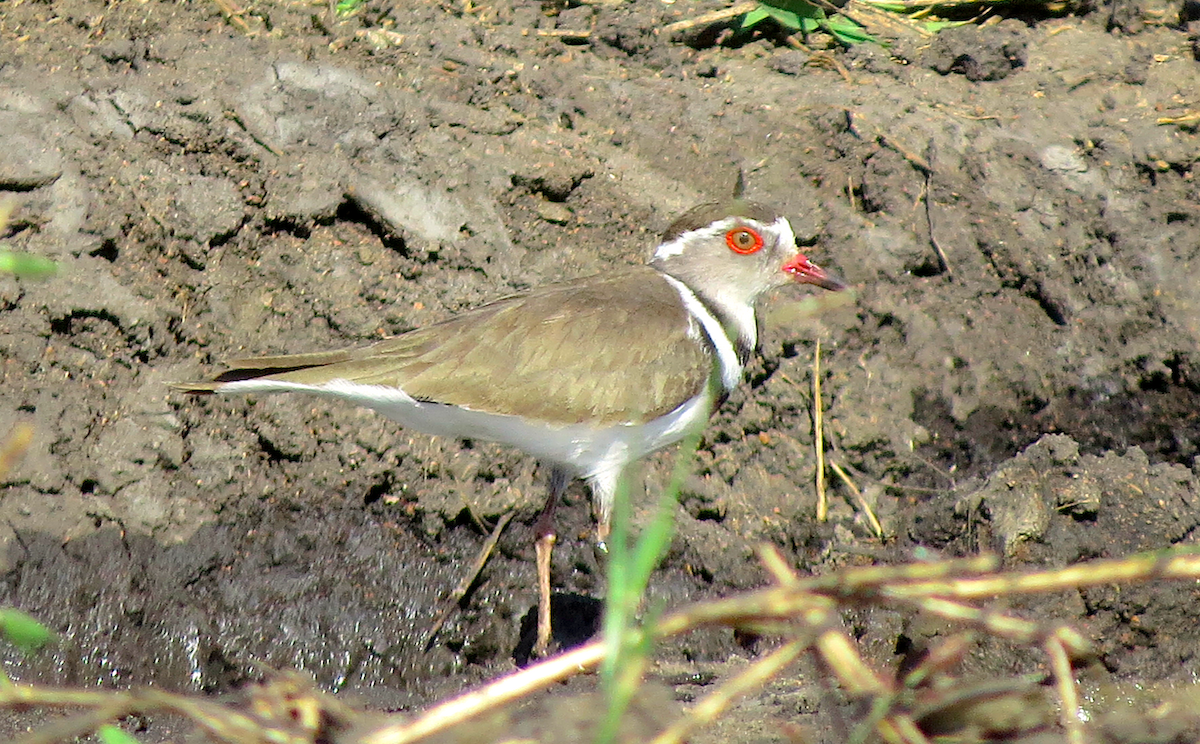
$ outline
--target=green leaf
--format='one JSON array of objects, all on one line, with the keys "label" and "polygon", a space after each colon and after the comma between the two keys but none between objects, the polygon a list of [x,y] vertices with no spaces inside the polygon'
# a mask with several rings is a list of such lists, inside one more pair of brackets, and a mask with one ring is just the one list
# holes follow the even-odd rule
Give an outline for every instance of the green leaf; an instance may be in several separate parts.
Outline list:
[{"label": "green leaf", "polygon": [[11,608],[2,608],[0,612],[0,629],[8,641],[24,652],[29,653],[37,650],[51,640],[53,634],[42,624],[31,616]]},{"label": "green leaf", "polygon": [[[607,701],[607,709],[594,742],[598,744],[611,744],[616,741],[622,718],[637,691],[646,669],[653,639],[651,633],[637,631],[635,618],[644,598],[651,574],[669,547],[674,531],[674,518],[683,480],[689,472],[699,440],[698,433],[692,432],[681,445],[670,484],[660,495],[650,523],[635,540],[631,528],[632,519],[626,479],[622,478],[614,494],[609,542],[608,584],[603,625],[606,654],[601,666],[602,685]],[[652,623],[658,616],[657,608],[649,614],[648,622]]]},{"label": "green leaf", "polygon": [[97,729],[97,734],[100,740],[105,744],[140,744],[136,738],[114,725],[106,724]]},{"label": "green leaf", "polygon": [[819,21],[825,18],[824,12],[816,6],[804,0],[772,0],[768,2],[759,2],[758,7],[748,13],[743,19],[742,28],[748,28],[770,17],[782,26],[794,30],[804,30],[816,27],[811,21]]},{"label": "green leaf", "polygon": [[[862,0],[872,6],[881,10],[899,15],[911,15],[919,9],[901,2],[894,2],[890,0]],[[972,21],[931,20],[920,22],[914,17],[912,21],[931,34],[946,29],[970,24]]]},{"label": "green leaf", "polygon": [[869,34],[859,25],[840,16],[826,22],[826,28],[831,34],[838,38],[839,42],[849,45],[855,43],[867,42],[878,43],[876,38]]},{"label": "green leaf", "polygon": [[799,15],[793,11],[776,8],[769,6],[764,6],[764,8],[769,15],[782,26],[794,30],[800,30],[802,27],[802,19],[807,21],[807,18]]},{"label": "green leaf", "polygon": [[57,270],[57,264],[53,261],[40,256],[24,253],[5,250],[0,250],[0,272],[10,273],[23,278],[45,278],[53,275]]},{"label": "green leaf", "polygon": [[798,16],[804,17],[823,18],[825,13],[814,4],[805,0],[760,0],[760,5],[771,7],[793,13]]},{"label": "green leaf", "polygon": [[363,4],[364,0],[339,0],[336,5],[336,14],[342,16],[349,15],[359,9],[359,7]]},{"label": "green leaf", "polygon": [[757,7],[745,15],[741,27],[745,30],[771,17],[783,27],[808,34],[822,28],[835,37],[839,43],[847,46],[855,43],[868,42],[879,43],[877,39],[868,33],[856,23],[838,14],[829,19],[823,10],[807,0],[760,0]]},{"label": "green leaf", "polygon": [[749,28],[757,24],[770,17],[769,13],[762,5],[749,12],[744,16],[741,26],[742,29]]}]

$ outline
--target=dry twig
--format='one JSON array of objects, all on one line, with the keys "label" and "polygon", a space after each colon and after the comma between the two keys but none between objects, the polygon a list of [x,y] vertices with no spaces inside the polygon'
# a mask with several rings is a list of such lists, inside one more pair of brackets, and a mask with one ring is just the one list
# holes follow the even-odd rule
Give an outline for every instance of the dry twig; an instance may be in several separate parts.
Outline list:
[{"label": "dry twig", "polygon": [[426,652],[432,648],[438,634],[456,605],[461,601],[484,568],[494,549],[502,532],[514,515],[511,510],[501,516],[485,541],[474,561],[459,583],[443,603],[443,608],[433,623],[429,632],[425,647]]},{"label": "dry twig", "polygon": [[851,492],[859,508],[865,516],[876,538],[884,539],[884,532],[882,526],[870,505],[863,496],[861,491],[842,467],[838,463],[831,461],[830,466]]},{"label": "dry twig", "polygon": [[[692,606],[667,617],[646,632],[661,640],[707,626],[724,626],[785,636],[786,644],[707,696],[686,720],[675,723],[660,735],[662,743],[676,741],[720,713],[734,698],[774,677],[804,650],[816,654],[847,695],[869,701],[871,712],[850,739],[861,742],[873,734],[889,744],[928,744],[920,724],[931,705],[918,702],[912,691],[956,662],[966,651],[969,635],[957,634],[933,650],[922,665],[899,681],[873,671],[842,626],[840,612],[849,607],[874,606],[916,610],[964,625],[973,632],[1043,649],[1059,696],[1061,724],[1072,744],[1085,740],[1071,661],[1090,654],[1088,641],[1062,624],[1035,622],[977,605],[971,601],[1113,584],[1171,579],[1200,579],[1200,551],[1176,549],[1035,572],[998,572],[999,558],[990,556],[894,566],[852,567],[819,577],[799,577],[774,547],[765,547],[760,555],[775,585],[727,599]],[[65,690],[0,683],[0,708],[84,708],[80,715],[30,733],[20,744],[40,744],[86,733],[106,721],[137,713],[174,713],[191,719],[205,734],[220,742],[294,744],[313,741],[320,731],[347,728],[362,718],[295,675],[283,675],[253,692],[249,710],[152,690],[121,692]],[[596,642],[544,661],[438,705],[415,719],[396,717],[361,731],[351,739],[364,744],[406,744],[518,700],[559,681],[593,668],[603,659],[605,644]],[[967,691],[977,699],[1018,688],[1001,679],[999,687]]]},{"label": "dry twig", "polygon": [[666,25],[661,29],[661,33],[670,34],[700,26],[715,23],[746,14],[758,7],[759,2],[742,2],[728,8],[703,14],[694,18]]},{"label": "dry twig", "polygon": [[823,402],[821,393],[820,362],[820,340],[818,339],[815,346],[812,371],[813,417],[814,443],[816,460],[815,473],[815,487],[817,499],[816,521],[824,523],[828,517],[828,500],[825,482],[825,462],[823,424]]}]

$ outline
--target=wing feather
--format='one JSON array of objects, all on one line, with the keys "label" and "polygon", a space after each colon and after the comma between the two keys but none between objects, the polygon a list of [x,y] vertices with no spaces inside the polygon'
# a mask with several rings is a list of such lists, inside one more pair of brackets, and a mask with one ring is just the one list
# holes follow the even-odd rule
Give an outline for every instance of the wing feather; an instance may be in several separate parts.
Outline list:
[{"label": "wing feather", "polygon": [[664,415],[702,392],[714,373],[714,355],[709,344],[680,301],[679,294],[651,267],[634,267],[630,271],[595,277],[491,303],[447,321],[418,329],[364,348],[333,352],[242,360],[210,382],[178,384],[176,388],[190,392],[220,392],[222,382],[262,379],[317,386],[339,379],[361,384],[399,387],[415,399],[499,414],[524,416],[560,425],[589,421],[599,425],[636,424]]}]

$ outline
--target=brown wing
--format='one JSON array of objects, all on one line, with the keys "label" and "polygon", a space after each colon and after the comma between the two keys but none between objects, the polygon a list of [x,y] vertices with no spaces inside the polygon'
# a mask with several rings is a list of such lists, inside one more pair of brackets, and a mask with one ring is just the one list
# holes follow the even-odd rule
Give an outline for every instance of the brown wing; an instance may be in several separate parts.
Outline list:
[{"label": "brown wing", "polygon": [[261,378],[316,385],[338,378],[358,383],[400,387],[414,398],[495,413],[533,417],[559,425],[587,420],[606,425],[643,422],[669,412],[702,391],[715,367],[708,343],[688,335],[692,323],[675,289],[650,267],[636,267],[631,270],[544,289],[492,303],[442,323],[419,329],[359,350],[240,361],[214,384],[181,388],[198,391],[218,389],[219,382]]}]

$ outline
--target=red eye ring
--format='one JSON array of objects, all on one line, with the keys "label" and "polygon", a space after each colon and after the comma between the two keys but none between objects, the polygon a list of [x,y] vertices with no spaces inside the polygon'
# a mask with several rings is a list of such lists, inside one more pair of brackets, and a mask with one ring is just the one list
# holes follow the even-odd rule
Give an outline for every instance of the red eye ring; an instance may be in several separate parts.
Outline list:
[{"label": "red eye ring", "polygon": [[725,236],[728,247],[737,254],[746,255],[754,253],[761,249],[764,244],[763,238],[757,231],[745,226],[740,226],[728,231]]}]

